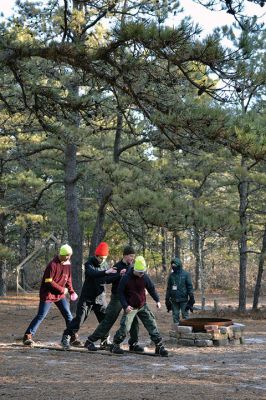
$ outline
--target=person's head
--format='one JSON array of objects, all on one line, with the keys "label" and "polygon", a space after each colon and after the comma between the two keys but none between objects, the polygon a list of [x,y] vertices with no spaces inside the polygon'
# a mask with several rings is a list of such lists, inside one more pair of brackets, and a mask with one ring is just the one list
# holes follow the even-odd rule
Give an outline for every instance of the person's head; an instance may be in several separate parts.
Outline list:
[{"label": "person's head", "polygon": [[173,271],[173,272],[177,272],[181,270],[182,268],[182,264],[181,260],[177,257],[173,258],[175,259],[172,259],[171,263],[171,267]]},{"label": "person's head", "polygon": [[135,258],[135,251],[133,247],[129,245],[128,245],[124,247],[123,254],[123,261],[127,264],[132,264]]},{"label": "person's head", "polygon": [[107,243],[105,242],[100,242],[95,251],[95,255],[100,264],[104,262],[106,259],[109,253],[109,247]]},{"label": "person's head", "polygon": [[147,271],[147,267],[146,262],[143,256],[137,256],[135,259],[135,261],[133,267],[133,271],[134,275],[139,276],[137,277],[142,277],[145,273]]},{"label": "person's head", "polygon": [[61,262],[61,263],[65,263],[65,262],[69,261],[73,253],[72,248],[67,244],[65,244],[61,246],[59,252],[59,258]]}]

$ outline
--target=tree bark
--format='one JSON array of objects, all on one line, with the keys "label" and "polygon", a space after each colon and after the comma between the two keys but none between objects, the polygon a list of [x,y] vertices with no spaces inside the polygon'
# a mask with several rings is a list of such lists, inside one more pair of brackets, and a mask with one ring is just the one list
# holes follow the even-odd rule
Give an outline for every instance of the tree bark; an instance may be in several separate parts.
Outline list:
[{"label": "tree bark", "polygon": [[[107,186],[102,188],[102,193],[97,214],[96,222],[93,230],[89,252],[89,255],[93,255],[96,248],[100,241],[104,240],[105,234],[104,226],[106,211],[106,207],[108,203],[112,196],[113,191],[111,186]],[[117,111],[116,130],[113,153],[113,159],[116,164],[120,163],[119,162],[120,152],[121,139],[123,126],[123,116],[121,110],[118,109]]]},{"label": "tree bark", "polygon": [[89,251],[89,255],[93,255],[98,244],[104,239],[105,235],[104,225],[106,213],[106,207],[112,195],[112,188],[110,187],[105,187],[103,190],[97,214],[96,222],[94,227]]},{"label": "tree bark", "polygon": [[162,272],[166,272],[167,270],[167,248],[166,237],[166,233],[165,228],[163,228],[161,229],[162,239],[161,245],[162,263]]},{"label": "tree bark", "polygon": [[181,240],[180,236],[176,233],[174,233],[175,250],[175,256],[179,258],[180,260],[181,258]]},{"label": "tree bark", "polygon": [[199,230],[197,227],[194,227],[194,248],[193,250],[196,262],[195,268],[196,274],[196,278],[195,289],[199,289],[201,293],[201,299],[202,309],[204,309],[205,305],[205,285],[206,287],[205,280],[204,260],[203,253],[204,239],[203,239]]},{"label": "tree bark", "polygon": [[253,305],[252,309],[255,310],[258,308],[259,299],[260,295],[262,278],[264,270],[264,263],[266,256],[266,223],[265,225],[263,237],[261,253],[259,258],[259,262],[258,271],[256,282],[254,293],[253,301]]},{"label": "tree bark", "polygon": [[65,191],[66,213],[68,237],[69,243],[73,250],[72,261],[71,259],[72,267],[72,275],[74,290],[80,293],[82,285],[82,263],[83,259],[81,230],[80,227],[78,215],[78,207],[77,184],[77,172],[76,149],[76,145],[71,143],[66,145],[65,150]]},{"label": "tree bark", "polygon": [[240,260],[239,283],[239,311],[246,311],[246,286],[247,264],[247,218],[248,196],[248,183],[245,177],[247,173],[247,168],[246,163],[243,157],[242,158],[241,165],[243,169],[243,177],[240,181],[238,187],[239,197],[240,201],[239,208],[239,218],[240,222],[241,232],[239,240],[239,254]]},{"label": "tree bark", "polygon": [[[4,258],[0,258],[0,296],[5,296],[7,295],[7,291],[6,272],[6,261]],[[1,245],[5,246],[6,240],[6,225],[7,217],[4,213],[0,213],[0,245]]]}]

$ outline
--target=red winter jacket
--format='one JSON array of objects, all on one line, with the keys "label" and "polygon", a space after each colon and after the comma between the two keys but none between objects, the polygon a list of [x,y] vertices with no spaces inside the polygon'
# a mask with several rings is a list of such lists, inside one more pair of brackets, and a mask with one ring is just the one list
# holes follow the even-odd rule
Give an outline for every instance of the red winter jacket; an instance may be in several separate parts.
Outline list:
[{"label": "red winter jacket", "polygon": [[58,256],[55,256],[52,261],[48,264],[44,272],[41,284],[40,291],[40,297],[41,301],[55,302],[65,297],[64,289],[67,288],[70,294],[75,293],[72,285],[71,264],[62,264]]}]

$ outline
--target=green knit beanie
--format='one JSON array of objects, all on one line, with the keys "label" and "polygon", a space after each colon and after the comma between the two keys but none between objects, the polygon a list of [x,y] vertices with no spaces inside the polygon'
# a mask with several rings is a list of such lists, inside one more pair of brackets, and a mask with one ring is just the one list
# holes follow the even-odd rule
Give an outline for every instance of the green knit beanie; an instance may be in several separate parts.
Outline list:
[{"label": "green knit beanie", "polygon": [[133,267],[136,272],[144,272],[148,269],[147,268],[146,262],[143,256],[137,256],[134,263],[134,267]]}]

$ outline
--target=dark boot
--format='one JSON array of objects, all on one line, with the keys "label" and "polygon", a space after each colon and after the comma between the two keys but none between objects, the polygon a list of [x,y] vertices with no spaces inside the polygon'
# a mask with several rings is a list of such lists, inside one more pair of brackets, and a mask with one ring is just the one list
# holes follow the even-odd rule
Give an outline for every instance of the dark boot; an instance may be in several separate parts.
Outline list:
[{"label": "dark boot", "polygon": [[167,357],[168,356],[168,352],[165,348],[162,343],[157,343],[159,344],[156,344],[155,350],[155,354],[159,355],[163,357]]},{"label": "dark boot", "polygon": [[144,352],[144,348],[137,343],[133,343],[135,344],[130,344],[129,346],[129,350],[133,352],[139,353],[143,353]]},{"label": "dark boot", "polygon": [[120,348],[120,345],[118,344],[113,343],[110,347],[110,351],[113,353],[118,354],[124,354],[124,350]]},{"label": "dark boot", "polygon": [[78,347],[82,345],[82,343],[79,339],[78,336],[79,335],[75,333],[71,335],[70,340],[70,345],[76,347]]},{"label": "dark boot", "polygon": [[33,342],[32,336],[33,335],[29,334],[26,333],[23,338],[23,344],[26,346],[33,346],[34,344],[34,340]]},{"label": "dark boot", "polygon": [[97,351],[97,347],[95,346],[94,342],[90,341],[92,340],[87,339],[84,345],[84,348],[85,346],[88,350],[89,351]]}]

